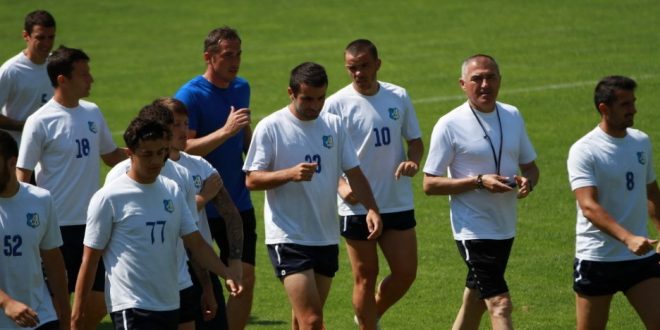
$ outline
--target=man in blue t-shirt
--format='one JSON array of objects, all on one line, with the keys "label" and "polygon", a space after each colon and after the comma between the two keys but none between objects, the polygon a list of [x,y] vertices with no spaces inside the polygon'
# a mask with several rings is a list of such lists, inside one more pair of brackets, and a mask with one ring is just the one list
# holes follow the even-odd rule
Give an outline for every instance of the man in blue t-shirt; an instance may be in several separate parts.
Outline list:
[{"label": "man in blue t-shirt", "polygon": [[251,137],[249,101],[251,88],[246,80],[237,76],[241,59],[241,40],[236,30],[226,26],[210,31],[204,43],[204,56],[207,66],[206,71],[183,85],[174,96],[185,104],[189,112],[189,131],[186,152],[204,157],[216,168],[222,177],[225,185],[242,217],[244,242],[243,251],[229,251],[226,226],[224,221],[213,205],[207,205],[207,212],[212,233],[221,251],[221,259],[232,268],[232,264],[242,261],[242,282],[244,290],[240,297],[229,297],[227,304],[227,315],[230,329],[244,328],[249,318],[253,295],[256,236],[256,224],[255,215],[249,193],[245,185],[245,175],[242,170],[243,154],[249,146]]}]

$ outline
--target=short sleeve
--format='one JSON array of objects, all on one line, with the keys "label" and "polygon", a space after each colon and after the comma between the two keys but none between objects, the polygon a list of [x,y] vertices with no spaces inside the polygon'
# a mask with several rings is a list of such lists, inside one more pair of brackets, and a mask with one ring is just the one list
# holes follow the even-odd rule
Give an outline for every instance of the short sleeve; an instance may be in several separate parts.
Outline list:
[{"label": "short sleeve", "polygon": [[414,107],[409,96],[405,90],[404,90],[402,98],[406,108],[406,110],[404,114],[402,130],[402,135],[407,141],[419,138],[421,138],[422,135],[419,124]]},{"label": "short sleeve", "polygon": [[47,202],[47,212],[45,222],[46,220],[46,230],[45,234],[40,243],[39,248],[42,250],[48,250],[56,248],[63,244],[61,234],[57,220],[55,210],[53,206],[52,197],[48,193]]},{"label": "short sleeve", "polygon": [[34,116],[29,116],[25,124],[22,135],[18,158],[16,167],[33,171],[36,165],[41,158],[43,150],[45,137],[45,133],[40,123]]},{"label": "short sleeve", "polygon": [[252,139],[248,150],[243,168],[244,172],[263,170],[272,170],[273,155],[273,151],[271,147],[273,145],[271,137],[268,134],[268,128],[262,120],[256,127],[253,133]]},{"label": "short sleeve", "polygon": [[448,167],[454,159],[454,149],[452,143],[450,132],[447,127],[446,122],[440,119],[434,127],[431,137],[429,151],[424,168],[424,173],[437,176],[446,176]]},{"label": "short sleeve", "polygon": [[111,201],[106,198],[104,193],[104,189],[101,189],[94,194],[90,201],[87,213],[87,219],[83,245],[96,249],[101,250],[105,249],[110,239],[114,217]]},{"label": "short sleeve", "polygon": [[572,190],[575,190],[579,188],[591,186],[596,186],[596,180],[594,170],[594,161],[587,144],[578,142],[570,148],[567,162],[567,166],[570,185]]}]

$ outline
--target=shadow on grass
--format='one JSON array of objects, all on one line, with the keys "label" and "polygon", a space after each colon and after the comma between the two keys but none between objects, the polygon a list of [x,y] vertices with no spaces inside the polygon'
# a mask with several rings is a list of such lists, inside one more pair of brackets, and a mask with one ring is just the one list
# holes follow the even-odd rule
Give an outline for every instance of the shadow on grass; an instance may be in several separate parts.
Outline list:
[{"label": "shadow on grass", "polygon": [[281,320],[261,320],[257,317],[251,315],[248,321],[248,324],[254,326],[275,326],[287,324],[289,323]]}]

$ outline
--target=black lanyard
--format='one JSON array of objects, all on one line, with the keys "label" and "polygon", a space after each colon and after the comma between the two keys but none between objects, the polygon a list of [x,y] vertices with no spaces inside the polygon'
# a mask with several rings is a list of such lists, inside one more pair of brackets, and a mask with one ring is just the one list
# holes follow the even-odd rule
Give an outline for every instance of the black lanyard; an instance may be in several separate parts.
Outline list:
[{"label": "black lanyard", "polygon": [[496,103],[495,108],[496,112],[499,126],[500,137],[499,152],[499,156],[496,154],[494,146],[492,141],[485,128],[474,110],[470,104],[470,108],[475,118],[479,124],[485,134],[484,138],[488,140],[493,156],[496,168],[497,175],[500,175],[500,168],[502,156],[503,134],[501,121],[498,108]]}]

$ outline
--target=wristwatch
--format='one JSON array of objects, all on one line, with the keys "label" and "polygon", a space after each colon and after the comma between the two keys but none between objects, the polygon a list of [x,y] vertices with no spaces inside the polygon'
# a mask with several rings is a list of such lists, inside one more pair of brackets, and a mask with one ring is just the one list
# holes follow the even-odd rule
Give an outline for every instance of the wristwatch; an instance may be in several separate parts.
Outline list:
[{"label": "wristwatch", "polygon": [[483,189],[484,187],[482,176],[484,175],[480,174],[477,177],[476,181],[477,189]]}]

